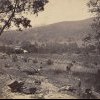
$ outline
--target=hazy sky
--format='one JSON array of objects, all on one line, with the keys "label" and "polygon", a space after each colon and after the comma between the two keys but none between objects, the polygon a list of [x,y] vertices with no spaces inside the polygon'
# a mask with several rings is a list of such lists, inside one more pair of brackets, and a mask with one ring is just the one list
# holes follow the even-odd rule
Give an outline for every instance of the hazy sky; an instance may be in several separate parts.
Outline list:
[{"label": "hazy sky", "polygon": [[35,16],[31,16],[29,15],[33,21],[32,22],[32,23],[34,26],[50,24],[63,21],[79,20],[85,19],[90,17],[90,12],[89,14],[88,9],[87,5],[86,5],[89,0],[49,0],[49,2],[45,8],[45,11],[38,14],[40,15],[37,17]]}]

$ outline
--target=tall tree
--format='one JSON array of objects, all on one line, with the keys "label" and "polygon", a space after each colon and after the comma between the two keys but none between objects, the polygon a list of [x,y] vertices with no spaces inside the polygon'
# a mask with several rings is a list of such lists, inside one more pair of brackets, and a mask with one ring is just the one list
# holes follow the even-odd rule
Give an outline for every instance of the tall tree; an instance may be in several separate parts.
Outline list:
[{"label": "tall tree", "polygon": [[[94,19],[92,25],[91,25],[93,30],[91,38],[94,40],[95,44],[96,47],[100,54],[100,0],[89,0],[88,5],[90,12],[94,15]],[[93,33],[94,33],[94,34],[93,35]]]},{"label": "tall tree", "polygon": [[21,29],[21,27],[26,28],[31,27],[31,19],[28,19],[26,16],[27,12],[29,14],[34,14],[38,15],[38,12],[43,11],[44,11],[44,7],[48,2],[48,0],[0,0],[0,36],[7,27],[9,29],[12,25],[16,26],[20,31]]}]

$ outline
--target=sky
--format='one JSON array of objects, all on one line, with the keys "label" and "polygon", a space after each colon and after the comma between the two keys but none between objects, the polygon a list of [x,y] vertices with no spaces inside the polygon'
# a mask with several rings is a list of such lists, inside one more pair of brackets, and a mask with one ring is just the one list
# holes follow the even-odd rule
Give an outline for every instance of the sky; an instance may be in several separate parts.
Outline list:
[{"label": "sky", "polygon": [[64,21],[73,21],[86,19],[90,17],[91,17],[89,11],[88,13],[88,9],[87,5],[86,5],[89,0],[49,0],[49,2],[45,7],[45,11],[41,12],[38,17],[30,15],[28,15],[32,20],[32,25],[34,26],[38,26],[51,24]]}]

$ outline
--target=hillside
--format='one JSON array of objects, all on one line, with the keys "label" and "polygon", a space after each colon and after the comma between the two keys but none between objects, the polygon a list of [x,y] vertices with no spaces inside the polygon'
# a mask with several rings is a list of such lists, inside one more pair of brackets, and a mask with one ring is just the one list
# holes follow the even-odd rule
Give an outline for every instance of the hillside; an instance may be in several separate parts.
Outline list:
[{"label": "hillside", "polygon": [[92,18],[88,19],[79,21],[71,21],[61,22],[45,26],[43,26],[39,27],[26,30],[22,31],[23,32],[17,31],[10,31],[6,32],[0,37],[0,41],[6,42],[4,41],[8,42],[8,40],[15,41],[13,40],[22,41],[27,40],[34,41],[38,41],[43,42],[50,41],[48,42],[52,41],[61,42],[70,41],[71,39],[74,40],[78,40],[82,38],[84,34],[90,33],[91,32],[91,28],[90,26],[92,22]]}]

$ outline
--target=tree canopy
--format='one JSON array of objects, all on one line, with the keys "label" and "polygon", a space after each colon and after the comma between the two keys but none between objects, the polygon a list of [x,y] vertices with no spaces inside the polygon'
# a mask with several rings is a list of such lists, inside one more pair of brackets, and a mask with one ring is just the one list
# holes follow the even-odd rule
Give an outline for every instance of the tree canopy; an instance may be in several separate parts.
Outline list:
[{"label": "tree canopy", "polygon": [[44,11],[44,6],[50,1],[46,0],[0,0],[0,36],[6,28],[8,29],[13,25],[19,29],[20,31],[22,27],[25,28],[32,27],[30,23],[31,23],[31,19],[29,19],[25,16],[27,13],[34,14],[38,15],[38,12],[43,11]]},{"label": "tree canopy", "polygon": [[95,33],[95,38],[96,40],[100,40],[100,0],[90,0],[88,4],[88,5],[90,9],[89,8],[90,11],[94,16],[93,24],[91,25],[93,29],[96,34]]},{"label": "tree canopy", "polygon": [[100,0],[89,0],[88,4],[89,10],[94,16],[94,18],[93,22],[91,26],[93,30],[91,36],[92,37],[88,39],[93,40],[94,40],[96,48],[99,50],[100,53]]}]

